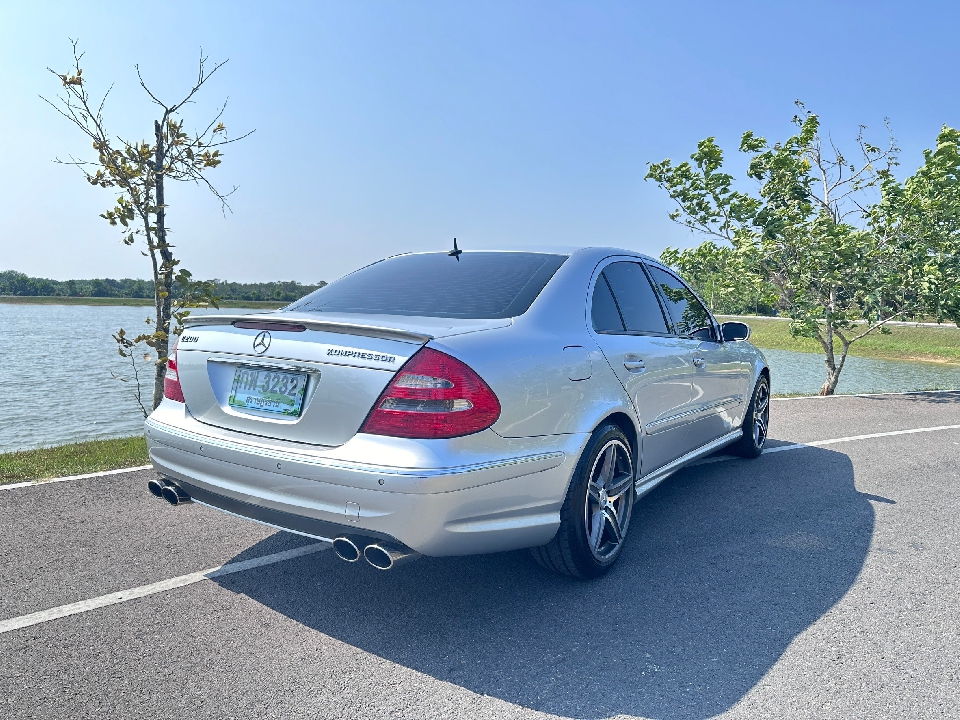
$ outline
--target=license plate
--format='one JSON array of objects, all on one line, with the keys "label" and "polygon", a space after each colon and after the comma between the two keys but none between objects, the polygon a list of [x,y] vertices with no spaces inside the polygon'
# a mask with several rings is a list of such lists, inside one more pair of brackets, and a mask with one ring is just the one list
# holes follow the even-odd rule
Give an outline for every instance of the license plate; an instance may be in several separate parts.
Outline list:
[{"label": "license plate", "polygon": [[233,384],[228,402],[231,407],[248,410],[256,410],[286,416],[299,416],[302,408],[307,378],[307,373],[293,373],[245,367],[238,367],[235,372]]}]

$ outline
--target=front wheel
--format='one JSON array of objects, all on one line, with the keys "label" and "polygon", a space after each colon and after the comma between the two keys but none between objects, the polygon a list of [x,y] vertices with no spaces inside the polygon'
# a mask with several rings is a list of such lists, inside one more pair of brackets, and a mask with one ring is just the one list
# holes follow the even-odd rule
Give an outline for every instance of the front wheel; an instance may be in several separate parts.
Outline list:
[{"label": "front wheel", "polygon": [[760,376],[742,425],[743,435],[731,448],[734,454],[747,458],[756,458],[761,454],[767,438],[770,409],[769,405],[770,397],[770,385],[768,377],[764,374]]},{"label": "front wheel", "polygon": [[556,536],[548,545],[530,549],[540,565],[557,572],[580,578],[593,578],[604,574],[614,563],[622,550],[631,519],[635,492],[634,461],[630,442],[617,425],[609,424],[597,428],[578,463],[560,514],[561,524]]}]

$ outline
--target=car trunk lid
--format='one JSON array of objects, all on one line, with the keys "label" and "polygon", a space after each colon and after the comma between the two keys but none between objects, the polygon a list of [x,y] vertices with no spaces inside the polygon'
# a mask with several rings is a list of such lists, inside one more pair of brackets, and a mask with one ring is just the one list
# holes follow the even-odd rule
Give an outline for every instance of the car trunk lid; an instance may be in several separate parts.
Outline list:
[{"label": "car trunk lid", "polygon": [[[189,317],[179,340],[177,354],[180,382],[188,411],[200,422],[254,435],[324,446],[339,446],[354,436],[385,387],[403,364],[430,339],[504,326],[511,320],[473,320],[379,316],[351,316],[288,312],[251,315],[212,315]],[[250,377],[267,383],[288,382],[292,388],[300,384],[299,413],[281,394],[254,393],[286,402],[278,411],[234,405]]]}]

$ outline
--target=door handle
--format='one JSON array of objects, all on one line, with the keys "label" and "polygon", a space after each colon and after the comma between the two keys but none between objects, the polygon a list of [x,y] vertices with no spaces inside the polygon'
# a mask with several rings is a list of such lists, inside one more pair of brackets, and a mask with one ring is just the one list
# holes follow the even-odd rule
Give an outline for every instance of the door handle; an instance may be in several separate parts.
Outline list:
[{"label": "door handle", "polygon": [[643,359],[634,354],[628,354],[624,356],[624,366],[629,372],[636,373],[644,372],[646,368]]},{"label": "door handle", "polygon": [[693,357],[693,365],[698,368],[703,368],[706,364],[706,360],[702,357]]}]

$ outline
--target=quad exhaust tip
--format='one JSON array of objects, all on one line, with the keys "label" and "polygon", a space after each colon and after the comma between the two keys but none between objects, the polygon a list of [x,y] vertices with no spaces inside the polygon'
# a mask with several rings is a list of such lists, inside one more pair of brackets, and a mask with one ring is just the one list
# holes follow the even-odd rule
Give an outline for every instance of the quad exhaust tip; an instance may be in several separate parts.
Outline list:
[{"label": "quad exhaust tip", "polygon": [[149,492],[156,497],[164,499],[173,506],[192,502],[189,494],[169,479],[163,478],[149,480],[147,484]]},{"label": "quad exhaust tip", "polygon": [[359,560],[363,553],[362,549],[362,544],[358,544],[358,539],[352,538],[345,536],[335,538],[332,542],[333,549],[338,558],[347,562],[355,562]]},{"label": "quad exhaust tip", "polygon": [[403,563],[415,559],[418,555],[409,549],[390,543],[383,542],[367,545],[364,549],[364,557],[370,565],[379,570],[389,570]]},{"label": "quad exhaust tip", "polygon": [[347,562],[354,563],[363,558],[373,567],[379,570],[389,570],[404,562],[417,558],[418,554],[401,545],[377,540],[373,538],[358,536],[339,536],[332,541],[333,549],[337,557]]}]

